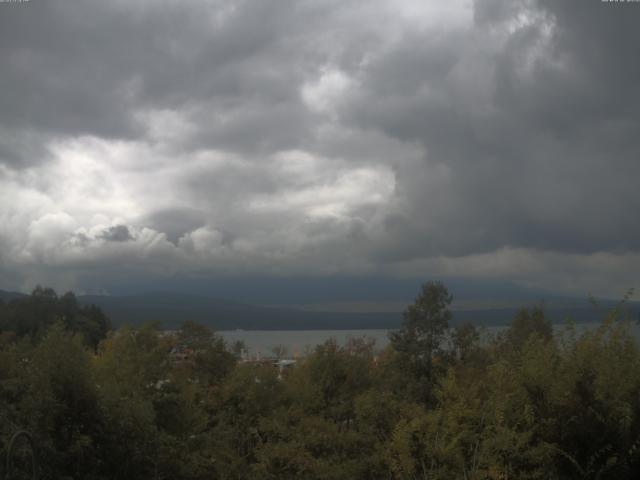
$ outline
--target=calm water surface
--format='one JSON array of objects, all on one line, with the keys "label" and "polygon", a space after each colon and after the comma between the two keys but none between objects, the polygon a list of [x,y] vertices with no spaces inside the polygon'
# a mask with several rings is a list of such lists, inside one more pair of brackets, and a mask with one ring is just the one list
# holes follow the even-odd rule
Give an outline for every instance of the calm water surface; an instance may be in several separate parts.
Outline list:
[{"label": "calm water surface", "polygon": [[[302,356],[317,346],[333,337],[342,346],[351,338],[360,338],[364,337],[375,340],[375,350],[383,350],[389,342],[388,333],[392,330],[380,329],[369,329],[367,330],[301,330],[269,331],[247,330],[221,331],[218,332],[226,341],[230,345],[239,340],[244,342],[249,356],[274,356],[274,348],[281,346],[286,349],[286,356],[291,357]],[[500,332],[506,327],[493,326],[483,328],[483,338],[488,339]],[[597,327],[596,322],[586,324],[577,324],[575,328],[578,333],[590,328]],[[640,329],[639,325],[633,325],[633,332],[636,338],[640,338]],[[555,330],[562,330],[564,325],[554,325]]]}]

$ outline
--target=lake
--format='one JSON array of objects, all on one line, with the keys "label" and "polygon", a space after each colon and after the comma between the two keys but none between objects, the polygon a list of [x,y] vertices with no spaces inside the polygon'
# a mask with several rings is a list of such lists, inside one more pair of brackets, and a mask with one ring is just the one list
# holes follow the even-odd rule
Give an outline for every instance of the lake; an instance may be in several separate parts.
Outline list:
[{"label": "lake", "polygon": [[[286,356],[291,357],[303,356],[318,345],[323,343],[331,338],[335,339],[339,345],[343,345],[351,338],[360,338],[365,337],[375,340],[375,350],[379,351],[385,348],[389,343],[388,334],[391,330],[383,329],[364,329],[360,330],[279,330],[275,331],[245,330],[217,331],[226,341],[230,345],[239,340],[244,342],[249,356],[254,357],[274,356],[273,349],[282,345],[286,350]],[[484,338],[489,338],[506,328],[502,326],[489,326],[482,329]],[[580,332],[590,328],[595,328],[599,323],[576,324],[576,330]],[[640,338],[640,327],[636,323],[633,327],[633,332],[636,338]],[[561,324],[557,324],[553,326],[556,331],[565,327]]]},{"label": "lake", "polygon": [[273,331],[244,330],[224,331],[218,331],[229,345],[239,340],[244,342],[250,356],[273,356],[273,348],[283,345],[287,351],[287,356],[293,357],[302,356],[309,350],[331,338],[335,338],[339,345],[343,345],[351,338],[358,338],[367,337],[375,340],[376,350],[382,350],[389,342],[387,335],[390,330],[382,329],[378,330],[373,329],[369,330],[295,330]]}]

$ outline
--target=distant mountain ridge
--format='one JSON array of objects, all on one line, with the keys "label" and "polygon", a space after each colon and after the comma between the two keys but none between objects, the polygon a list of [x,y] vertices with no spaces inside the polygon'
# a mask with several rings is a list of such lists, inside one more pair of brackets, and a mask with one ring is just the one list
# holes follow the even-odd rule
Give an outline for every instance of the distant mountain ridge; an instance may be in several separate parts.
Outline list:
[{"label": "distant mountain ridge", "polygon": [[6,302],[17,298],[21,298],[27,296],[27,295],[22,293],[10,291],[0,290],[0,300],[2,300]]},{"label": "distant mountain ridge", "polygon": [[[285,306],[261,306],[203,296],[165,292],[154,292],[128,296],[80,296],[79,300],[84,303],[92,303],[100,306],[112,320],[114,325],[129,324],[135,325],[150,321],[158,321],[166,328],[174,328],[186,319],[206,324],[217,330],[247,329],[253,330],[391,329],[400,327],[402,319],[402,311],[322,311],[320,305],[310,310]],[[559,297],[545,305],[545,313],[556,324],[570,318],[579,323],[600,321],[616,303],[612,301],[599,302],[599,308],[594,308],[587,299],[581,300]],[[475,309],[470,302],[461,309],[452,309],[454,323],[469,322],[480,325],[507,325],[520,308],[530,306],[538,302],[530,302],[492,307],[481,303]],[[629,302],[627,307],[633,317],[637,318],[640,307],[638,302]]]},{"label": "distant mountain ridge", "polygon": [[135,325],[147,322],[158,321],[166,328],[176,328],[182,321],[191,320],[208,325],[217,330],[249,329],[264,330],[284,330],[360,328],[364,329],[379,328],[393,328],[399,325],[400,317],[397,313],[366,313],[356,314],[337,312],[307,312],[292,308],[260,306],[203,296],[165,292],[152,293],[124,296],[78,296],[79,302],[96,304],[110,317],[114,325],[130,324]]},{"label": "distant mountain ridge", "polygon": [[[323,304],[314,304],[309,308],[299,305],[264,306],[193,294],[156,291],[131,295],[116,296],[100,295],[78,295],[78,301],[83,304],[94,304],[100,307],[116,327],[123,325],[140,325],[147,322],[159,322],[163,328],[175,328],[187,319],[205,324],[217,330],[320,330],[359,329],[392,329],[400,327],[404,305],[400,302],[395,302],[393,308],[383,309],[373,307],[367,312],[367,303],[355,309],[329,303],[323,311]],[[468,322],[479,325],[507,325],[520,308],[539,303],[529,298],[519,302],[514,299],[500,301],[469,299],[452,304],[453,324]],[[555,324],[571,318],[578,323],[596,322],[602,319],[618,302],[608,300],[599,302],[599,308],[594,308],[586,298],[582,300],[557,296],[547,302],[543,302],[546,314]],[[0,299],[6,302],[26,296],[22,293],[0,290]],[[625,307],[633,318],[639,318],[640,302],[628,302]]]}]

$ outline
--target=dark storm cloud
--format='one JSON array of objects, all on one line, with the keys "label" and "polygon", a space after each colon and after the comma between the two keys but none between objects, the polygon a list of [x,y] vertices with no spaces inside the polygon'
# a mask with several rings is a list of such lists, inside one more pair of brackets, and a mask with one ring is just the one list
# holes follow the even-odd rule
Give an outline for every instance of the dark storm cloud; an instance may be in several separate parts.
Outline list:
[{"label": "dark storm cloud", "polygon": [[[0,16],[0,49],[3,62],[3,74],[0,78],[0,113],[0,122],[4,127],[38,129],[45,132],[78,134],[91,133],[108,136],[133,135],[133,131],[126,103],[127,97],[125,81],[133,79],[134,65],[126,59],[130,50],[118,43],[125,39],[117,34],[123,30],[117,26],[129,24],[127,17],[102,9],[91,12],[79,2],[33,1],[26,5],[4,7]],[[112,37],[104,34],[110,31],[116,35]]]},{"label": "dark storm cloud", "polygon": [[[196,2],[32,0],[18,4],[0,4],[0,180],[1,184],[0,243],[16,262],[48,262],[61,272],[68,265],[111,263],[121,255],[151,271],[158,263],[168,271],[258,270],[279,272],[340,270],[368,271],[413,261],[435,269],[434,258],[444,259],[444,270],[467,256],[504,255],[504,262],[535,269],[528,254],[545,253],[546,268],[563,264],[578,272],[580,261],[566,255],[607,254],[593,262],[617,266],[625,254],[640,252],[640,195],[636,194],[640,168],[640,63],[638,59],[640,3],[475,0],[468,11],[462,2],[249,0]],[[527,261],[513,257],[512,251],[526,252]]]},{"label": "dark storm cloud", "polygon": [[[211,125],[197,133],[200,143],[238,149],[273,143],[276,149],[292,140],[292,127],[304,124],[299,105],[295,104],[296,89],[292,87],[301,73],[296,63],[288,64],[286,52],[273,46],[289,26],[295,26],[288,12],[293,10],[288,2],[238,2],[234,3],[202,2],[186,6],[176,2],[139,2],[134,6],[120,2],[33,1],[27,6],[4,6],[0,18],[0,52],[3,68],[0,84],[0,126],[18,130],[26,128],[54,135],[95,135],[105,138],[139,138],[145,132],[136,114],[147,109],[195,109],[198,119]],[[19,165],[36,159],[8,150],[1,161]],[[225,111],[224,125],[217,125],[206,114]],[[290,140],[277,141],[279,127]]]},{"label": "dark storm cloud", "polygon": [[21,128],[21,126],[15,126],[8,125],[5,127],[0,127],[0,165],[3,164],[14,166],[19,165],[26,165],[44,161],[50,159],[50,155],[45,146],[49,137],[40,133]]},{"label": "dark storm cloud", "polygon": [[[639,251],[640,226],[633,220],[640,208],[640,197],[634,194],[640,171],[637,155],[640,150],[640,113],[637,50],[640,34],[636,27],[640,10],[632,5],[619,9],[601,2],[475,2],[475,32],[471,33],[452,32],[448,37],[428,32],[420,38],[409,38],[368,67],[360,96],[348,108],[348,114],[360,125],[375,128],[399,139],[420,141],[428,152],[422,166],[398,166],[399,191],[408,198],[408,208],[399,216],[395,213],[386,224],[392,238],[382,252],[397,257],[442,254],[457,255],[490,251],[505,246],[568,252]],[[445,167],[449,172],[440,187],[424,188],[428,168]],[[497,49],[493,44],[501,29],[505,38]],[[468,89],[473,82],[487,83],[489,88]],[[473,78],[460,81],[461,72]]]}]

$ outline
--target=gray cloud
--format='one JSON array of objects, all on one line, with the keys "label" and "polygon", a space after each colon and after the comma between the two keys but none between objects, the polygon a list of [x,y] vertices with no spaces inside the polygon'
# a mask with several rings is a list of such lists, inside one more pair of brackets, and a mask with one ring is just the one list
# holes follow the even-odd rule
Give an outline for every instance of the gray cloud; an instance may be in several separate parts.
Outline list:
[{"label": "gray cloud", "polygon": [[[428,152],[422,166],[399,166],[399,183],[409,205],[402,216],[391,215],[388,225],[408,233],[390,247],[407,255],[466,254],[510,246],[569,252],[638,251],[638,229],[633,217],[640,209],[640,198],[631,194],[640,172],[636,159],[638,119],[636,65],[631,45],[638,43],[629,21],[619,23],[615,20],[630,15],[637,19],[639,10],[612,11],[599,2],[572,2],[539,4],[532,2],[509,4],[476,1],[475,26],[471,32],[451,32],[449,37],[428,33],[419,40],[410,38],[376,62],[365,72],[364,90],[347,109],[357,122],[399,139],[420,141]],[[430,168],[449,171],[439,186],[424,188]],[[607,26],[626,32],[617,34]],[[601,16],[612,17],[601,23]],[[590,47],[597,44],[596,54]],[[423,214],[426,205],[433,206]]]},{"label": "gray cloud", "polygon": [[133,240],[133,237],[130,232],[128,227],[125,225],[115,225],[104,230],[98,237],[107,241],[122,242]]},{"label": "gray cloud", "polygon": [[[638,4],[607,4],[597,0],[554,2],[544,0],[452,2],[218,1],[185,3],[148,0],[140,2],[35,1],[0,5],[0,93],[0,242],[4,269],[15,279],[63,272],[70,284],[85,268],[101,266],[120,256],[150,276],[165,272],[323,273],[416,272],[412,266],[466,276],[470,270],[497,275],[490,262],[517,264],[525,273],[504,267],[500,274],[524,283],[552,279],[560,265],[591,272],[600,264],[620,265],[623,258],[635,265],[640,244],[637,152],[640,147],[640,64],[636,59]],[[508,251],[539,259],[546,266],[540,270]]]},{"label": "gray cloud", "polygon": [[203,212],[187,208],[168,208],[150,212],[144,223],[157,230],[165,233],[168,240],[175,244],[182,236],[201,227],[205,226],[206,222],[204,213]]}]

